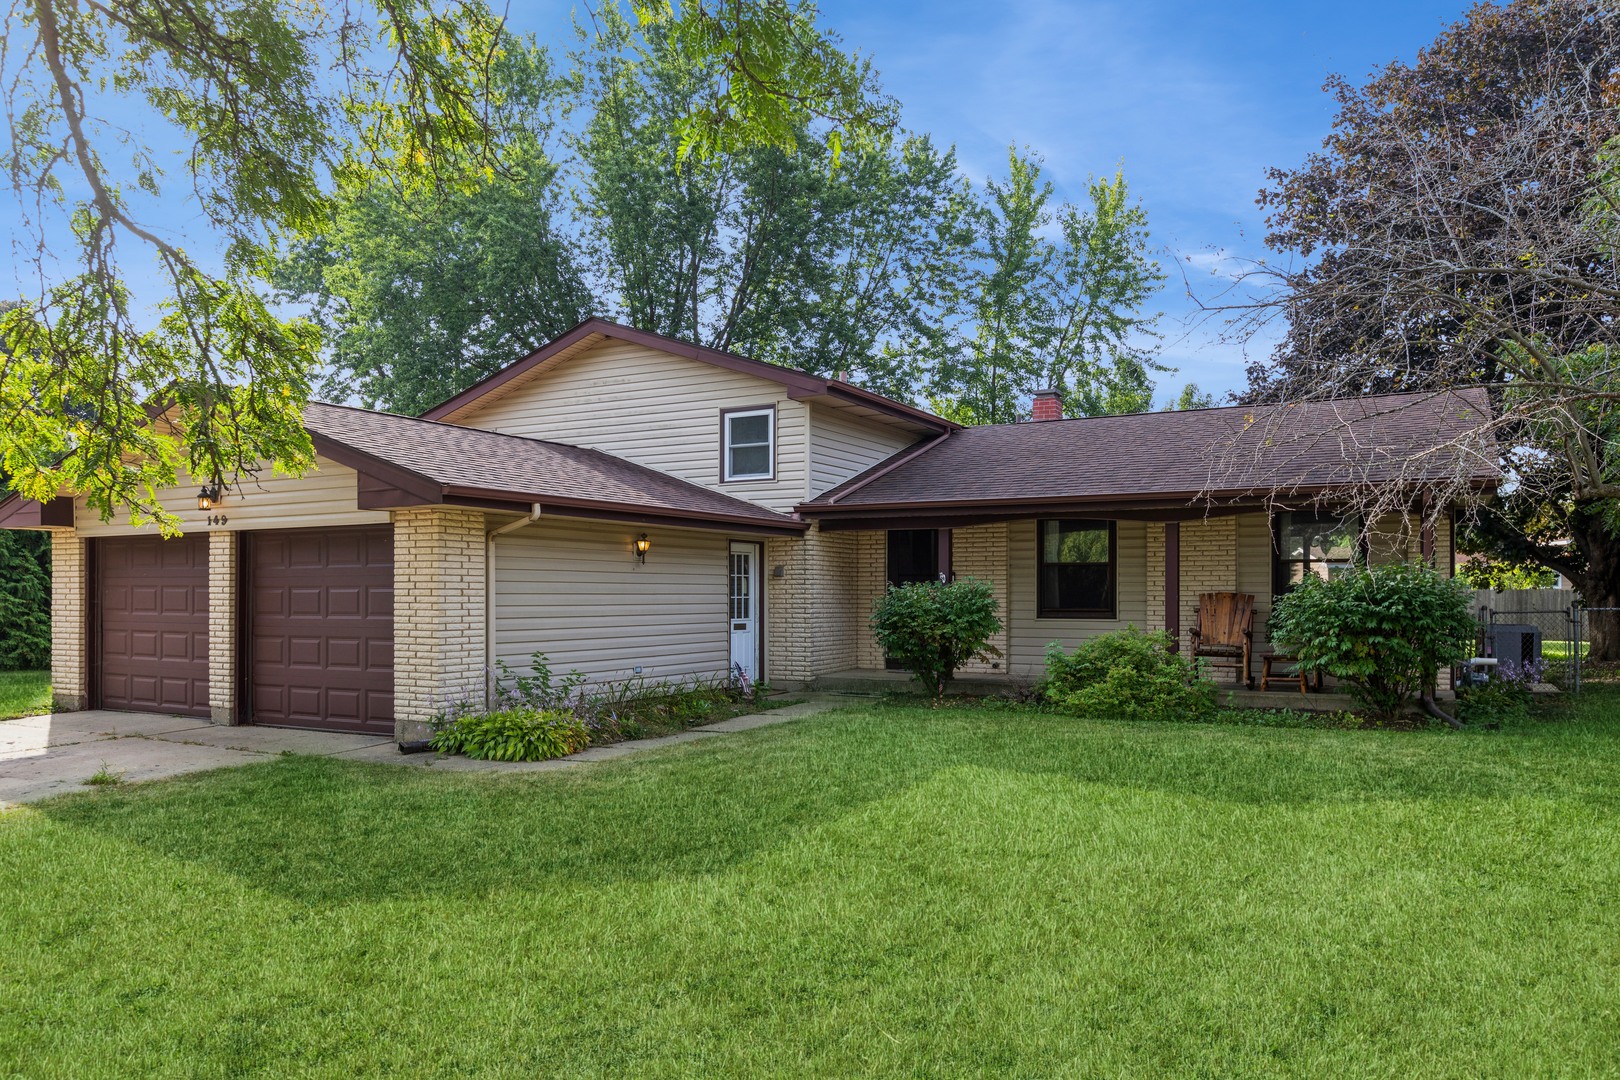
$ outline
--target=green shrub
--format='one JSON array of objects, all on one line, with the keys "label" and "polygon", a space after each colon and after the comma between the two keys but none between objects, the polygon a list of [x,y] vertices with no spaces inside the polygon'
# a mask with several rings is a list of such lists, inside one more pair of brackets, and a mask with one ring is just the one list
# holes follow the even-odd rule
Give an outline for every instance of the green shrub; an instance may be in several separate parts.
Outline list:
[{"label": "green shrub", "polygon": [[1381,566],[1355,567],[1329,580],[1312,577],[1275,602],[1269,625],[1271,639],[1278,651],[1297,657],[1304,671],[1327,673],[1348,684],[1362,705],[1379,720],[1393,720],[1403,712],[1415,694],[1429,686],[1439,669],[1462,662],[1472,651],[1477,627],[1470,613],[1471,591],[1427,566],[1399,563]]},{"label": "green shrub", "polygon": [[430,744],[434,750],[446,753],[459,753],[476,760],[511,761],[540,761],[575,753],[589,745],[590,737],[585,722],[573,713],[518,707],[492,712],[466,714],[444,722],[433,735]]},{"label": "green shrub", "polygon": [[1045,694],[1051,703],[1067,713],[1083,717],[1140,720],[1202,720],[1215,710],[1215,686],[1199,678],[1199,668],[1172,650],[1170,637],[1164,632],[1146,632],[1130,627],[1087,640],[1067,656],[1056,642],[1047,649]]},{"label": "green shrub", "polygon": [[990,584],[967,577],[950,582],[932,581],[889,587],[876,604],[870,623],[881,647],[910,671],[936,702],[942,697],[954,672],[968,660],[1002,655],[988,641],[1003,627]]},{"label": "green shrub", "polygon": [[44,533],[0,530],[0,670],[42,670],[50,667],[51,633],[50,536]]},{"label": "green shrub", "polygon": [[1498,728],[1512,727],[1529,719],[1534,685],[1543,679],[1543,666],[1538,663],[1517,666],[1510,661],[1504,661],[1484,683],[1459,687],[1457,713],[1458,719],[1469,725]]}]

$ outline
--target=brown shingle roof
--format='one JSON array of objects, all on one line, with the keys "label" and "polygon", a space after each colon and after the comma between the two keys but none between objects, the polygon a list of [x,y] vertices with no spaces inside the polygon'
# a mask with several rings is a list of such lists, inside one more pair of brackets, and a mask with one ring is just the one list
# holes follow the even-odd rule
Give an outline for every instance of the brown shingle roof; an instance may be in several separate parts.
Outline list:
[{"label": "brown shingle roof", "polygon": [[1417,483],[1464,474],[1479,485],[1494,483],[1498,473],[1483,458],[1473,462],[1446,444],[1478,428],[1489,413],[1489,401],[1481,388],[1453,392],[1394,395],[1321,402],[1138,414],[979,427],[955,431],[898,460],[880,465],[803,505],[804,513],[895,507],[1071,501],[1228,499],[1280,490],[1310,491],[1401,480]]},{"label": "brown shingle roof", "polygon": [[597,450],[325,403],[310,403],[304,411],[305,424],[322,452],[365,473],[367,464],[379,464],[387,475],[398,469],[450,496],[509,499],[514,502],[589,509],[613,508],[656,516],[799,530],[805,526],[794,518],[699,486]]}]

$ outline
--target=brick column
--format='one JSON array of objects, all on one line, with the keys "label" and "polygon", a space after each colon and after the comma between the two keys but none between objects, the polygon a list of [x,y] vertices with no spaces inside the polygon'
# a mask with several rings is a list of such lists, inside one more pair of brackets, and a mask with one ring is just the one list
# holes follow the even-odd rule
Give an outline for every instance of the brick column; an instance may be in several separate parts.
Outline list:
[{"label": "brick column", "polygon": [[1010,670],[1008,627],[1012,618],[1009,608],[1009,533],[1007,523],[1002,522],[954,530],[953,545],[953,561],[956,578],[973,578],[990,583],[1004,629],[990,639],[990,644],[1001,652],[1001,657],[987,661],[970,660],[960,670],[966,673],[994,673]]},{"label": "brick column", "polygon": [[231,725],[238,723],[237,696],[237,662],[239,578],[238,567],[239,536],[236,532],[217,531],[209,533],[208,569],[209,627],[208,631],[209,671],[209,693],[211,717],[213,723]]},{"label": "brick column", "polygon": [[870,612],[860,610],[855,577],[856,535],[852,532],[822,533],[817,525],[800,538],[768,538],[765,543],[767,681],[776,686],[797,686],[816,676],[856,667],[859,661],[860,639]]},{"label": "brick column", "polygon": [[52,597],[51,606],[52,628],[51,673],[54,711],[77,711],[88,707],[88,605],[87,543],[74,529],[52,529],[51,534]]},{"label": "brick column", "polygon": [[486,545],[484,518],[480,511],[435,506],[403,509],[393,512],[394,536],[395,735],[400,742],[427,737],[427,721],[460,699],[481,700],[485,685],[485,639],[487,634]]}]

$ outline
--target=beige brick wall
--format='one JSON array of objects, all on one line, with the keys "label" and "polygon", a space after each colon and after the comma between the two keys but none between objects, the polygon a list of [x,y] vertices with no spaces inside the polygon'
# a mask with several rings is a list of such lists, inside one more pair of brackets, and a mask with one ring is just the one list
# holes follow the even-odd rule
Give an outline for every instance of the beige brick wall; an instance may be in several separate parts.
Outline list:
[{"label": "beige brick wall", "polygon": [[481,696],[485,687],[486,589],[487,560],[484,516],[479,511],[442,507],[420,507],[394,511],[395,605],[395,698],[396,738],[402,741],[426,737],[428,721],[455,700]]},{"label": "beige brick wall", "polygon": [[860,662],[860,638],[869,612],[863,608],[858,594],[856,568],[857,534],[849,532],[822,533],[817,525],[801,538],[770,538],[765,543],[767,681],[775,685],[795,685],[822,674],[855,668]]},{"label": "beige brick wall", "polygon": [[61,711],[79,710],[88,706],[87,573],[86,568],[87,554],[86,541],[72,529],[53,529],[51,548],[52,578],[52,655],[51,668],[54,709]]},{"label": "beige brick wall", "polygon": [[[1237,590],[1239,579],[1238,552],[1238,523],[1234,516],[1183,521],[1180,525],[1180,574],[1179,578],[1180,644],[1184,651],[1190,647],[1189,635],[1201,592],[1228,592]],[[1147,529],[1147,629],[1165,630],[1165,525],[1152,522]]]},{"label": "beige brick wall", "polygon": [[989,642],[1001,654],[984,661],[970,661],[961,668],[963,673],[998,673],[1007,669],[1008,658],[1009,588],[1009,567],[1008,524],[1003,522],[953,530],[952,538],[952,571],[957,578],[970,577],[990,582],[997,604],[997,609],[1003,623],[1003,630]]},{"label": "beige brick wall", "polygon": [[860,616],[857,632],[857,667],[866,670],[882,670],[885,665],[884,655],[870,626],[870,619],[876,603],[886,588],[887,533],[883,531],[864,531],[856,533],[856,583]]},{"label": "beige brick wall", "polygon": [[237,663],[238,533],[226,531],[210,532],[208,553],[209,607],[208,645],[209,659],[209,695],[211,718],[214,723],[231,725],[238,722],[237,697]]}]

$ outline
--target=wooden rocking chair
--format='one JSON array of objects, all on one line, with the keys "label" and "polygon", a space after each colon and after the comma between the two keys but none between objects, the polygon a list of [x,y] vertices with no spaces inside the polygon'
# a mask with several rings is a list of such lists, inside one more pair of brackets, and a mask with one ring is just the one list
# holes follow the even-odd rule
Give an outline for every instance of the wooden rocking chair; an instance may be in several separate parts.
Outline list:
[{"label": "wooden rocking chair", "polygon": [[1251,667],[1255,597],[1249,594],[1227,593],[1200,593],[1198,609],[1190,633],[1193,660],[1206,659],[1217,665],[1230,664],[1234,669],[1234,682],[1245,687],[1252,686]]}]

